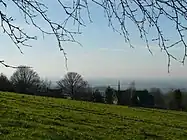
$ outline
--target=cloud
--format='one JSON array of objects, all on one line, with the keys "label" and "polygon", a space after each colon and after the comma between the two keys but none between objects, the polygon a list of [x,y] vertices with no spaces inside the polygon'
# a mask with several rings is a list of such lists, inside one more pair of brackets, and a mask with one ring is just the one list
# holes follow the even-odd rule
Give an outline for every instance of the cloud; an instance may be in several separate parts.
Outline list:
[{"label": "cloud", "polygon": [[111,48],[100,48],[97,50],[101,51],[105,51],[118,52],[127,52],[125,51],[127,50],[123,49],[115,48],[117,49],[113,48],[115,49]]}]

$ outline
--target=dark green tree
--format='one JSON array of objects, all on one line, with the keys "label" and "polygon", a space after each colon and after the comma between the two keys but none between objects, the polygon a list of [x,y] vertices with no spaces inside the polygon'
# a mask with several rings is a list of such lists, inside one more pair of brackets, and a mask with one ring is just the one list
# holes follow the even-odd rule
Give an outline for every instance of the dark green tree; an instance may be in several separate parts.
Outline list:
[{"label": "dark green tree", "polygon": [[180,90],[178,89],[174,91],[174,98],[176,105],[177,109],[181,109],[182,107],[182,94]]},{"label": "dark green tree", "polygon": [[184,104],[183,101],[183,96],[180,90],[178,89],[176,89],[176,90],[168,92],[165,96],[165,100],[167,104],[167,108],[170,109],[174,110],[178,110],[182,109]]},{"label": "dark green tree", "polygon": [[106,103],[111,104],[113,104],[114,97],[113,99],[114,95],[114,91],[109,85],[105,91],[105,99]]},{"label": "dark green tree", "polygon": [[164,99],[164,95],[163,95],[161,90],[158,88],[151,88],[150,93],[150,94],[154,96],[154,99],[155,107],[160,108],[166,108],[166,104]]},{"label": "dark green tree", "polygon": [[13,88],[11,83],[7,77],[7,76],[2,73],[0,75],[0,91],[13,91]]},{"label": "dark green tree", "polygon": [[92,101],[92,90],[87,84],[87,86],[80,88],[76,94],[77,95],[75,99],[78,100],[88,101]]},{"label": "dark green tree", "polygon": [[100,103],[104,103],[104,98],[101,94],[97,88],[93,93],[92,97],[92,101],[95,102]]}]

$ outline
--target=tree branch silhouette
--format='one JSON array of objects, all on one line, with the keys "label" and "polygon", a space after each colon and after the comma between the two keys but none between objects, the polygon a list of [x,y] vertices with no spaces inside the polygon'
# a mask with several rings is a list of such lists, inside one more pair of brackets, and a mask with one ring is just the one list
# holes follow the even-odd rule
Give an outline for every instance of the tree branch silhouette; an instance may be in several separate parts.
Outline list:
[{"label": "tree branch silhouette", "polygon": [[8,68],[12,68],[16,69],[21,68],[31,68],[33,67],[25,66],[16,66],[10,65],[5,63],[4,60],[0,60],[0,64],[1,64],[6,67]]},{"label": "tree branch silhouette", "polygon": [[[128,44],[129,43],[130,47],[134,47],[131,42],[131,39],[128,27],[126,21],[129,20],[133,22],[137,28],[140,35],[140,38],[144,40],[148,49],[151,54],[150,42],[156,42],[162,51],[166,51],[165,52],[168,58],[168,73],[171,62],[171,58],[184,64],[187,54],[187,46],[185,38],[185,34],[187,30],[187,25],[185,21],[187,20],[187,0],[89,0],[71,0],[72,4],[66,4],[66,1],[62,0],[53,1],[58,3],[62,9],[66,16],[60,22],[56,22],[50,19],[47,12],[49,8],[46,3],[38,0],[10,0],[14,6],[20,10],[24,15],[24,20],[27,24],[31,24],[35,27],[45,35],[51,35],[55,36],[57,42],[60,50],[64,55],[67,64],[67,57],[66,53],[64,49],[63,42],[71,42],[81,44],[75,39],[75,35],[81,34],[80,27],[86,27],[85,19],[82,13],[86,10],[90,22],[93,22],[91,18],[91,13],[89,9],[89,3],[95,4],[105,11],[104,12],[108,21],[108,25],[116,32],[123,36]],[[35,36],[31,36],[24,32],[20,27],[13,24],[13,17],[9,17],[6,13],[3,13],[0,9],[1,27],[7,35],[11,38],[14,43],[22,53],[20,46],[31,46],[26,43],[30,40],[35,40],[38,38]],[[171,39],[165,33],[162,29],[162,24],[164,23],[159,23],[162,17],[168,18],[170,22],[176,26],[175,31],[175,35],[179,35],[179,39],[176,39],[174,43],[170,43]],[[178,60],[174,54],[170,53],[170,49],[175,47],[180,44],[184,49],[183,50],[184,52],[182,60]],[[36,17],[39,17],[45,21],[49,25],[51,32],[48,31],[44,28],[35,22],[37,21]],[[77,30],[71,31],[67,26],[71,20],[77,26]],[[149,30],[152,29],[156,32],[156,37],[149,39]],[[8,7],[7,0],[1,0],[0,2],[5,8]],[[118,21],[120,29],[116,29],[114,21]]]}]

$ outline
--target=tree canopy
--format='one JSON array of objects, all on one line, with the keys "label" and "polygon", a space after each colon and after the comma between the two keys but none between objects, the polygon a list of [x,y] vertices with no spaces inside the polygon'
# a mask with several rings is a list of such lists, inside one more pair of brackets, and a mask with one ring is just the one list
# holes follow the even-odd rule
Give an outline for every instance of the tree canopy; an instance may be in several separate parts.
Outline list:
[{"label": "tree canopy", "polygon": [[11,91],[12,90],[12,86],[9,80],[6,75],[5,76],[2,72],[0,75],[0,91]]}]

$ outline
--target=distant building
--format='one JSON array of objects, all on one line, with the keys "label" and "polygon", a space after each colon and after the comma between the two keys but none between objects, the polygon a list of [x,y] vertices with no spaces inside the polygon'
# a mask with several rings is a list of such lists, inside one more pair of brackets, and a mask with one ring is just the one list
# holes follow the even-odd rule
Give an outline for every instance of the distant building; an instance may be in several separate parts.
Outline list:
[{"label": "distant building", "polygon": [[131,92],[128,90],[124,90],[120,91],[116,91],[116,95],[118,100],[117,102],[119,102],[116,104],[123,105],[130,105],[131,101]]},{"label": "distant building", "polygon": [[154,96],[150,94],[147,90],[139,90],[135,91],[134,97],[135,96],[137,98],[139,105],[139,106],[148,107],[154,107]]},{"label": "distant building", "polygon": [[146,90],[136,90],[134,85],[134,83],[132,87],[126,90],[121,91],[120,88],[120,82],[118,82],[118,91],[117,89],[116,94],[118,101],[117,101],[119,105],[132,105],[137,106],[150,107],[154,107],[154,97]]},{"label": "distant building", "polygon": [[120,85],[120,81],[118,81],[118,90],[116,91],[117,103],[117,104],[122,105],[130,105],[131,101],[131,91],[129,89],[125,90],[121,90]]}]

